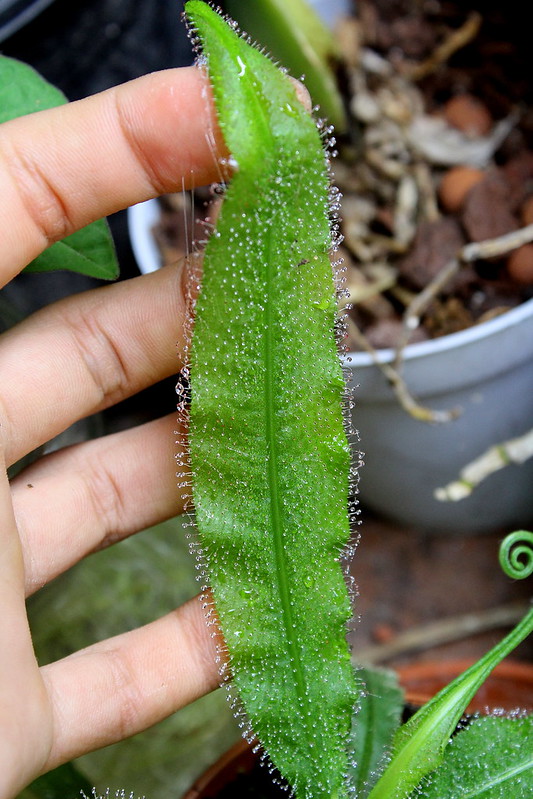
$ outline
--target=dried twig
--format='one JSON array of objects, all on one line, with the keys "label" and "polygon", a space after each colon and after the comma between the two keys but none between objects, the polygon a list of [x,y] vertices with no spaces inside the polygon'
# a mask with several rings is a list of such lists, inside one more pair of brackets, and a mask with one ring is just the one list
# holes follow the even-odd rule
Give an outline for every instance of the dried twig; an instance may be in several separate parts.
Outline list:
[{"label": "dried twig", "polygon": [[497,257],[507,254],[513,250],[525,244],[533,241],[533,223],[524,227],[493,239],[487,240],[480,242],[472,242],[464,246],[461,251],[459,257],[462,262],[469,263],[477,260]]},{"label": "dried twig", "polygon": [[414,166],[414,175],[418,186],[421,203],[421,216],[429,222],[433,222],[439,219],[440,215],[435,186],[432,177],[431,169],[427,163],[423,161],[418,161]]},{"label": "dried twig", "polygon": [[394,368],[398,371],[402,369],[404,351],[414,330],[419,326],[422,315],[443,288],[460,269],[461,264],[459,258],[454,258],[446,264],[428,284],[413,299],[404,312],[402,329],[396,345],[396,353],[394,361]]},{"label": "dried twig", "polygon": [[521,464],[533,456],[533,429],[522,436],[500,443],[490,448],[479,457],[467,465],[460,471],[459,479],[450,483],[446,487],[437,488],[434,493],[436,499],[442,501],[458,501],[470,495],[474,489],[478,485],[490,475],[512,463]]},{"label": "dried twig", "polygon": [[391,386],[402,408],[414,418],[423,421],[440,423],[449,421],[457,416],[458,412],[456,409],[447,411],[434,410],[421,405],[413,397],[399,371],[388,363],[381,360],[379,354],[352,320],[349,320],[351,335],[365,351],[371,355],[373,361],[383,374]]},{"label": "dried twig", "polygon": [[460,409],[440,410],[433,410],[421,405],[411,394],[401,374],[404,357],[404,352],[412,333],[419,325],[423,314],[441,290],[457,273],[463,264],[503,255],[533,240],[533,224],[491,240],[469,243],[463,247],[455,258],[451,259],[427,286],[411,300],[404,313],[402,331],[397,342],[395,358],[392,364],[382,361],[378,352],[354,323],[350,323],[350,332],[361,348],[370,354],[374,362],[383,373],[396,395],[401,406],[413,417],[422,421],[443,423],[456,418],[460,413]]},{"label": "dried twig", "polygon": [[472,11],[462,26],[456,30],[451,32],[449,36],[436,48],[429,58],[415,65],[404,65],[403,72],[408,78],[415,81],[420,80],[425,77],[434,72],[441,64],[446,62],[454,53],[468,44],[473,40],[479,31],[481,25],[482,19],[481,15],[476,11]]},{"label": "dried twig", "polygon": [[376,265],[380,268],[375,269],[371,279],[364,281],[361,279],[357,281],[353,279],[346,282],[344,289],[338,300],[340,310],[355,304],[361,304],[385,291],[389,290],[394,286],[397,279],[397,275],[396,271],[387,265]]},{"label": "dried twig", "polygon": [[423,625],[399,634],[391,641],[386,643],[368,647],[356,653],[354,659],[357,663],[366,664],[373,664],[382,663],[411,652],[426,650],[440,645],[452,642],[494,629],[510,627],[517,623],[528,609],[530,604],[522,602],[515,602],[475,613],[470,613]]},{"label": "dried twig", "polygon": [[533,223],[520,229],[493,239],[470,243],[461,248],[457,256],[449,261],[415,298],[411,302],[405,310],[403,318],[403,328],[396,347],[396,355],[393,366],[398,372],[401,368],[404,350],[412,333],[419,325],[423,314],[441,290],[459,271],[463,264],[485,259],[501,256],[533,240]]}]

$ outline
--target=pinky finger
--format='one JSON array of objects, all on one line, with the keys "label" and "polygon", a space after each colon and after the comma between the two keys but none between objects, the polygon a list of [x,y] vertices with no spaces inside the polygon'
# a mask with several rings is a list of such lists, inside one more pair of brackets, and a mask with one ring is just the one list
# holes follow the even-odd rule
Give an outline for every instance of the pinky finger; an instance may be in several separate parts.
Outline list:
[{"label": "pinky finger", "polygon": [[213,635],[214,628],[207,625],[201,599],[196,597],[171,613],[148,625],[96,644],[42,668],[42,676],[48,688],[54,716],[55,741],[43,773],[83,754],[127,738],[162,720],[180,708],[214,689],[220,682],[216,658],[216,644]]}]

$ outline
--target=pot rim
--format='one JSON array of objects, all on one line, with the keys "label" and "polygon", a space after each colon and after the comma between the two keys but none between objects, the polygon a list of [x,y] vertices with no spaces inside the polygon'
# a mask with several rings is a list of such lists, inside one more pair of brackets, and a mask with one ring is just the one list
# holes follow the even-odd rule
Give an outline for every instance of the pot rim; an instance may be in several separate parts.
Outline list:
[{"label": "pot rim", "polygon": [[193,784],[182,797],[182,799],[202,799],[208,789],[210,793],[216,792],[218,784],[222,787],[225,782],[230,782],[232,777],[237,775],[241,762],[251,765],[257,759],[257,754],[254,750],[253,745],[243,738],[236,742],[225,752],[195,780]]},{"label": "pot rim", "polygon": [[[421,706],[429,700],[435,691],[428,691],[428,687],[423,687],[425,681],[433,681],[433,688],[442,681],[442,688],[453,679],[475,663],[477,659],[470,657],[464,657],[447,660],[440,660],[432,659],[410,662],[402,666],[395,667],[398,679],[405,692],[405,701],[415,706]],[[500,681],[527,689],[527,694],[531,700],[527,706],[520,708],[529,712],[533,709],[533,666],[530,662],[516,658],[509,657],[497,665],[491,672],[484,685],[490,688]],[[489,703],[474,696],[468,707],[468,712],[482,712],[488,709],[499,709],[492,706],[491,699]],[[516,705],[502,708],[508,710],[518,709]],[[416,687],[418,680],[423,685]],[[524,697],[519,692],[521,700]],[[519,698],[519,705],[523,704]]]},{"label": "pot rim", "polygon": [[[427,356],[465,346],[471,343],[496,335],[502,330],[516,326],[533,315],[533,297],[525,302],[493,318],[458,332],[412,344],[406,346],[403,352],[403,360],[408,361],[413,361]],[[352,369],[376,366],[374,358],[368,352],[349,352],[342,356],[344,365]],[[396,358],[396,350],[392,348],[376,350],[381,363],[390,363]]]}]

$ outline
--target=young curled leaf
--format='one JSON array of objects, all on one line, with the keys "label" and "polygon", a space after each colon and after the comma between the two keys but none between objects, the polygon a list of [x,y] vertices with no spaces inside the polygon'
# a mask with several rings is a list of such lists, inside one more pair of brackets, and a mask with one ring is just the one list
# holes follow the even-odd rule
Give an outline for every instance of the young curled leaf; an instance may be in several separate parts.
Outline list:
[{"label": "young curled leaf", "polygon": [[508,534],[501,544],[499,552],[499,560],[502,570],[510,577],[517,579],[524,579],[530,576],[533,572],[533,532],[521,530]]}]

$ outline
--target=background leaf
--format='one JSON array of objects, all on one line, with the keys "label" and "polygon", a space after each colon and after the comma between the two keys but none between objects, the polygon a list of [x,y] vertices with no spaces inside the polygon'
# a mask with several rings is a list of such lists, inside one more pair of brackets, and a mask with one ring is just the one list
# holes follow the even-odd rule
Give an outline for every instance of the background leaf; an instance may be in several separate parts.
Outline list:
[{"label": "background leaf", "polygon": [[[165,614],[197,594],[198,586],[194,561],[190,557],[188,537],[192,521],[185,517],[176,517],[97,552],[82,560],[28,599],[28,610],[35,650],[40,664],[51,662],[89,645],[148,623]],[[192,784],[194,780],[239,738],[239,731],[223,691],[215,691],[181,710],[149,729],[123,741],[88,754],[75,761],[74,766],[101,796],[109,786],[112,799],[118,789],[125,788],[127,798],[132,790],[136,796],[152,799],[179,799]],[[68,792],[66,787],[61,799],[79,799],[79,783],[76,790]],[[31,796],[22,795],[19,799],[34,799],[38,792],[36,788]]]},{"label": "background leaf", "polygon": [[533,789],[533,717],[518,718],[488,717],[478,718],[454,737],[446,751],[445,761],[415,794],[422,799],[529,799]]},{"label": "background leaf", "polygon": [[237,167],[222,205],[216,228],[205,249],[201,292],[197,301],[190,361],[191,379],[190,448],[196,516],[218,615],[228,649],[233,680],[255,733],[299,797],[336,797],[345,796],[346,742],[357,691],[346,641],[346,622],[352,610],[338,557],[349,536],[347,507],[350,455],[341,413],[344,382],[335,342],[336,304],[333,277],[328,252],[331,241],[328,214],[329,179],[321,139],[314,122],[297,99],[292,82],[260,52],[246,44],[207,4],[191,0],[185,8],[202,40],[222,132]]},{"label": "background leaf", "polygon": [[338,46],[334,37],[310,4],[303,0],[256,0],[244,3],[239,0],[226,0],[225,7],[230,15],[238,22],[247,33],[267,48],[270,55],[286,67],[298,79],[302,77],[314,103],[318,104],[321,113],[340,133],[346,129],[346,117],[333,68],[338,52]]},{"label": "background leaf", "polygon": [[[26,271],[42,272],[64,269],[107,280],[117,279],[119,272],[114,245],[106,220],[98,220],[90,225],[53,244],[26,267]],[[50,84],[31,67],[23,62],[0,55],[0,123],[41,110],[67,103],[65,96],[56,88]]]},{"label": "background leaf", "polygon": [[38,72],[28,65],[15,59],[0,55],[0,123],[37,111],[57,106],[67,102],[65,95],[41,77]]},{"label": "background leaf", "polygon": [[525,616],[508,635],[474,664],[450,683],[428,702],[399,729],[395,737],[393,756],[387,768],[370,794],[371,799],[404,799],[425,776],[440,765],[451,736],[470,701],[494,668],[502,660],[533,631],[533,607]]},{"label": "background leaf", "polygon": [[357,799],[365,799],[383,768],[390,752],[393,738],[400,724],[404,703],[403,692],[398,683],[396,674],[391,671],[373,668],[359,668],[356,673],[358,678],[364,684],[364,692],[360,699],[358,708],[353,718],[349,747],[350,756],[353,761],[350,765],[351,780],[356,792]]},{"label": "background leaf", "polygon": [[40,272],[60,270],[68,270],[84,274],[96,278],[107,280],[117,279],[119,272],[114,245],[106,220],[100,219],[53,244],[43,252],[27,266],[25,271],[32,272]]},{"label": "background leaf", "polygon": [[73,763],[67,763],[41,776],[35,780],[19,795],[18,799],[79,799],[82,790],[87,797],[91,797],[92,784],[78,771]]}]

